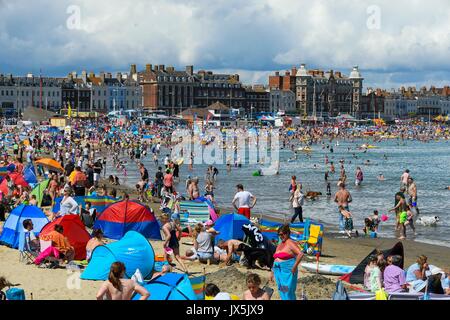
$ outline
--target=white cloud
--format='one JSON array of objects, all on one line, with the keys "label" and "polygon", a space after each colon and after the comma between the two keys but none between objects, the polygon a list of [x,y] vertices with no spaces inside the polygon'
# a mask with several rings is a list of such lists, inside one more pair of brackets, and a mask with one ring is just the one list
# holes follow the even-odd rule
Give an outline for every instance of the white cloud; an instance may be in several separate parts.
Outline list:
[{"label": "white cloud", "polygon": [[[430,82],[430,77],[437,76],[436,81],[445,81],[450,73],[450,5],[447,0],[407,1],[372,0],[368,1],[348,0],[333,1],[317,0],[214,0],[135,0],[131,1],[111,0],[17,0],[0,0],[0,71],[25,73],[40,68],[62,74],[77,68],[97,71],[101,69],[124,70],[132,63],[137,63],[142,68],[145,63],[173,65],[180,67],[190,64],[202,69],[239,71],[244,79],[253,82],[267,82],[266,73],[306,62],[308,66],[347,71],[354,65],[360,65],[367,84],[391,85],[390,79],[401,81],[408,74],[418,82]],[[81,10],[81,30],[71,30],[66,27],[69,5],[78,5]],[[370,30],[367,26],[368,15],[367,8],[373,5],[380,7],[380,30]],[[398,77],[385,77],[391,73]]]}]

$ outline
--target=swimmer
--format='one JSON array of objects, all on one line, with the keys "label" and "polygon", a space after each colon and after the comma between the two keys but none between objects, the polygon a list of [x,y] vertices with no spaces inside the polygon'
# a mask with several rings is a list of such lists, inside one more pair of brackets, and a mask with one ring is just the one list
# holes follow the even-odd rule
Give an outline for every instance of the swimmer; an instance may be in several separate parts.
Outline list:
[{"label": "swimmer", "polygon": [[377,179],[379,180],[377,181],[385,181],[385,178],[383,174],[381,173],[380,173]]}]

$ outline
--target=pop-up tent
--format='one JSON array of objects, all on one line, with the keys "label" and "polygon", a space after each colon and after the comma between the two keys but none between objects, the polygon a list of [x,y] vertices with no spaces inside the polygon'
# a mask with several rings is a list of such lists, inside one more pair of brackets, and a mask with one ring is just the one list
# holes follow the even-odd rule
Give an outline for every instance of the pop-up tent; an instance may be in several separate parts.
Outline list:
[{"label": "pop-up tent", "polygon": [[31,193],[31,195],[35,195],[38,203],[38,206],[41,207],[42,205],[42,203],[44,192],[48,187],[50,180],[48,179],[45,180],[37,184],[33,189]]},{"label": "pop-up tent", "polygon": [[147,207],[137,202],[126,200],[124,201],[118,202],[108,207],[97,219],[94,225],[94,229],[101,229],[103,232],[105,237],[116,240],[120,239],[129,231],[135,231],[140,233],[147,239],[161,240],[160,227],[153,212]]},{"label": "pop-up tent", "polygon": [[[370,257],[376,253],[378,249],[375,249],[367,255],[356,267],[352,272],[345,275],[340,278],[342,280],[352,284],[364,284],[364,277],[365,269],[369,262]],[[401,256],[401,263],[399,267],[403,269],[404,265],[404,250],[402,242],[398,242],[393,248],[385,250],[381,250],[385,258],[391,255],[397,255]]]},{"label": "pop-up tent", "polygon": [[[29,185],[25,180],[22,174],[16,173],[10,173],[9,176],[13,182],[15,186],[29,187]],[[0,185],[0,191],[4,193],[2,194],[8,194],[8,188],[6,179],[3,179],[3,180]]]},{"label": "pop-up tent", "polygon": [[83,223],[78,215],[66,215],[49,223],[42,229],[41,234],[46,235],[53,231],[56,225],[63,225],[63,234],[68,240],[71,246],[74,247],[76,260],[82,260],[86,259],[86,247],[87,243],[91,238],[88,232],[87,232]]},{"label": "pop-up tent", "polygon": [[[160,276],[150,281],[149,284],[145,285],[144,286],[150,294],[149,300],[159,300],[157,301],[166,300],[197,300],[197,297],[192,287],[191,282],[186,274],[169,273],[163,276]],[[133,300],[139,300],[141,296],[137,293],[133,298]]]},{"label": "pop-up tent", "polygon": [[49,221],[48,219],[42,210],[35,206],[20,205],[13,210],[4,224],[2,233],[0,237],[0,242],[13,248],[18,248],[19,241],[19,237],[20,233],[24,230],[23,225],[23,220],[31,219],[34,227],[33,232],[38,236],[43,228]]},{"label": "pop-up tent", "polygon": [[227,241],[231,239],[243,240],[245,235],[242,229],[243,225],[250,224],[250,221],[244,216],[237,214],[229,214],[221,216],[215,223],[214,229],[220,232],[220,234],[216,236],[216,243],[221,240]]},{"label": "pop-up tent", "polygon": [[126,270],[126,275],[129,279],[133,276],[137,269],[139,269],[143,277],[147,278],[151,276],[155,262],[155,256],[154,251],[150,243],[140,234],[131,230],[119,241],[95,248],[92,254],[92,257],[87,267],[81,275],[81,279],[86,280],[107,280],[111,264],[115,262],[121,262],[125,264]]},{"label": "pop-up tent", "polygon": [[34,167],[34,166],[30,164],[24,169],[23,174],[24,178],[26,182],[33,186],[37,184],[38,182]]}]

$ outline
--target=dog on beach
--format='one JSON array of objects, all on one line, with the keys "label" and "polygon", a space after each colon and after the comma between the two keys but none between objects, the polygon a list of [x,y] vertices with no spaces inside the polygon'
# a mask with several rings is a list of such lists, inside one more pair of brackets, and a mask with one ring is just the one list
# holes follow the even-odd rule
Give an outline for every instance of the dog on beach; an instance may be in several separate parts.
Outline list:
[{"label": "dog on beach", "polygon": [[439,216],[435,216],[433,217],[429,216],[425,216],[423,217],[419,217],[416,221],[416,223],[418,223],[424,226],[436,226],[437,224],[440,220]]},{"label": "dog on beach", "polygon": [[320,192],[316,192],[310,191],[306,193],[306,198],[310,200],[317,200],[315,199],[322,195],[322,193]]},{"label": "dog on beach", "polygon": [[254,248],[245,244],[240,244],[237,251],[242,251],[247,262],[248,269],[257,267],[255,263],[258,262],[259,267],[264,268],[264,267],[271,268],[273,267],[274,260],[273,256],[276,251],[271,248]]}]

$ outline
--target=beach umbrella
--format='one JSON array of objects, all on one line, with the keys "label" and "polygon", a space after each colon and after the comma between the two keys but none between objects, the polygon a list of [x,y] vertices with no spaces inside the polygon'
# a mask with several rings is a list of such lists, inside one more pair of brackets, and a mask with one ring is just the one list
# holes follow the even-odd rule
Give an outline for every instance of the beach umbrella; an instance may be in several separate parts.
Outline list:
[{"label": "beach umbrella", "polygon": [[42,165],[40,166],[46,167],[52,170],[63,172],[64,170],[60,163],[55,160],[48,158],[43,158],[45,159],[41,159],[35,162],[38,165]]}]

